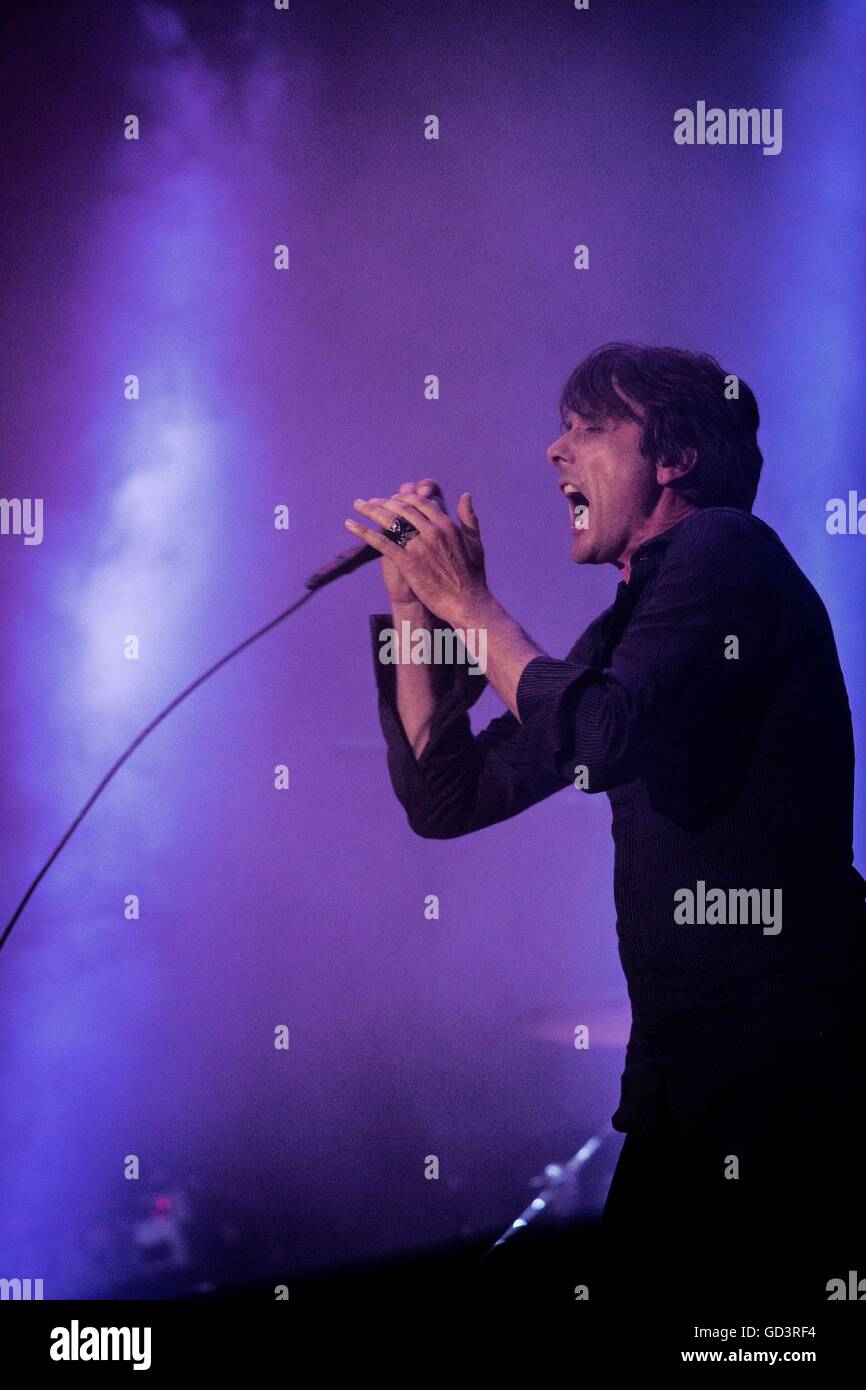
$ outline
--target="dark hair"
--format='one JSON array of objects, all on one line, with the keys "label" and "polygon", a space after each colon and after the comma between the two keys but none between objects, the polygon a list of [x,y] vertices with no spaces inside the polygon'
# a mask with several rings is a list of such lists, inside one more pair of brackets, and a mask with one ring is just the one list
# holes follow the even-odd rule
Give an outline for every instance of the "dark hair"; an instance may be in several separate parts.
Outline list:
[{"label": "dark hair", "polygon": [[738,399],[728,399],[725,392],[726,373],[712,356],[668,347],[655,347],[615,342],[596,349],[579,364],[566,383],[560,399],[561,417],[571,412],[585,419],[627,419],[640,422],[629,400],[644,408],[640,450],[652,463],[676,461],[686,448],[694,448],[698,456],[694,468],[676,487],[683,497],[698,506],[730,506],[750,511],[755,497],[763,461],[756,437],[759,421],[758,405],[750,388],[740,378]]}]

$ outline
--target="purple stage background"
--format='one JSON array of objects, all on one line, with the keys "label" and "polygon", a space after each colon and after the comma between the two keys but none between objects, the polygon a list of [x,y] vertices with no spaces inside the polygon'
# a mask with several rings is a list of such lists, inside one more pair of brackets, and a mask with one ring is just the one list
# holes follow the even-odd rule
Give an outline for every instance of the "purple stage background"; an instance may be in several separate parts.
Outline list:
[{"label": "purple stage background", "polygon": [[[864,484],[864,141],[866,2],[645,3],[637,0],[419,4],[300,3],[283,12],[262,3],[11,7],[3,33],[1,149],[9,199],[2,227],[2,497],[44,498],[43,544],[2,535],[3,917],[114,757],[147,720],[208,664],[302,593],[305,576],[346,544],[351,502],[428,475],[441,479],[450,503],[470,488],[481,523],[492,590],[541,645],[559,656],[613,595],[615,573],[570,567],[568,516],[546,458],[563,380],[585,352],[614,337],[707,350],[753,385],[762,411],[765,470],[755,511],[777,530],[829,606],[848,683],[860,756],[856,855],[864,867],[864,537],[827,534],[826,502]],[[604,1127],[617,1100],[622,1041],[575,1051],[568,1027],[621,1013],[625,995],[616,954],[607,798],[566,793],[464,842],[417,840],[390,790],[375,709],[367,615],[385,606],[375,566],[325,591],[196,694],[135,754],[44,881],[1,957],[0,1276],[44,1277],[46,1297],[94,1297],[135,1285],[155,1199],[182,1219],[179,1240],[210,1246],[165,1260],[162,1288],[194,1265],[227,1280],[293,1273],[504,1227],[528,1200],[530,1178]],[[784,109],[784,148],[676,146],[673,111],[696,104]],[[489,691],[475,709],[475,727],[502,710]],[[440,895],[440,920],[425,920],[426,895]],[[424,1180],[426,1156],[439,1156],[441,1180]],[[803,781],[822,777],[803,744]],[[124,1179],[126,1156],[139,1156],[140,1181]],[[140,920],[123,917],[128,894],[140,896]],[[589,269],[573,268],[575,245],[589,246]],[[135,373],[141,399],[124,399],[124,378]],[[276,765],[290,768],[289,790],[274,789]],[[141,119],[137,142],[122,133],[129,113]],[[273,1048],[278,1025],[290,1028],[289,1051]],[[429,373],[440,377],[440,399],[424,399]],[[429,114],[440,119],[439,141],[423,138]],[[276,245],[289,247],[289,269],[274,269]],[[127,636],[139,637],[140,659],[124,658]],[[289,530],[273,526],[278,505],[289,507]]]}]

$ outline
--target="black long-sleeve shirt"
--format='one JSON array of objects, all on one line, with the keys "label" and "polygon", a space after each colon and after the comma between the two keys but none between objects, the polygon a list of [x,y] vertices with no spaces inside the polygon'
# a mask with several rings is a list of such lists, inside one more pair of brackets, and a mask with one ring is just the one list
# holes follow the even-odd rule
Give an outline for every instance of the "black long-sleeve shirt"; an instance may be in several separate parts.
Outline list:
[{"label": "black long-sleeve shirt", "polygon": [[[433,839],[463,836],[508,818],[579,780],[589,793],[606,792],[611,802],[618,942],[634,1015],[615,1127],[638,1130],[651,1121],[661,1076],[685,1122],[698,1124],[716,1083],[800,1040],[855,1031],[862,1018],[866,919],[863,880],[852,865],[853,746],[850,711],[828,616],[816,592],[771,529],[752,515],[730,508],[709,508],[691,516],[636,550],[629,582],[619,583],[614,603],[584,631],[563,660],[541,656],[527,663],[515,694],[520,718],[506,712],[473,737],[468,712],[487,682],[458,664],[448,668],[427,744],[416,760],[396,711],[394,668],[378,661],[378,633],[393,622],[387,614],[371,618],[380,715],[392,784],[416,833]],[[740,920],[683,922],[683,889],[703,898],[724,889],[725,915]],[[781,905],[781,929],[744,916],[748,900],[733,890],[765,890],[765,903]]]}]

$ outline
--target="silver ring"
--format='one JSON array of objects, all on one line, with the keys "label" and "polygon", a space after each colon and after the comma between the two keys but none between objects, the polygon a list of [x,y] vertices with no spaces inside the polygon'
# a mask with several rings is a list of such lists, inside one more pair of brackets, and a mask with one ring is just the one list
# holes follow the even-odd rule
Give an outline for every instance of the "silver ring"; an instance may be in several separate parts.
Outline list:
[{"label": "silver ring", "polygon": [[417,528],[413,526],[410,522],[398,515],[384,533],[390,537],[400,548],[405,548],[409,540],[420,534]]}]

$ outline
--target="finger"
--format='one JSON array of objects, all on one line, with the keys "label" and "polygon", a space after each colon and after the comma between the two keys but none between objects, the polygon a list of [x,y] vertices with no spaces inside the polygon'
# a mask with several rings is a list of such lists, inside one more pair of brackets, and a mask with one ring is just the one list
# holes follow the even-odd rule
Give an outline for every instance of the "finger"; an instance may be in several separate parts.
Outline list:
[{"label": "finger", "polygon": [[394,560],[400,568],[399,555],[400,547],[396,545],[381,533],[353,519],[347,517],[344,521],[344,526],[360,539],[364,541],[389,559]]},{"label": "finger", "polygon": [[[430,522],[437,516],[441,515],[434,505],[424,503],[424,512],[416,504],[425,501],[407,493],[395,499],[372,499],[366,503],[357,498],[353,504],[357,510],[380,521],[383,525],[390,526],[396,517],[401,517],[412,524],[422,534],[430,531]],[[428,511],[432,512],[433,516],[427,515]],[[380,515],[384,510],[385,516]]]},{"label": "finger", "polygon": [[447,514],[447,508],[443,492],[437,481],[433,479],[425,479],[418,483],[416,490],[420,496],[428,497],[443,513]]},{"label": "finger", "polygon": [[476,535],[480,535],[480,526],[469,492],[460,496],[457,508],[457,515],[463,527]]},{"label": "finger", "polygon": [[419,495],[428,497],[439,505],[443,512],[447,513],[447,509],[443,491],[437,480],[428,478],[420,481],[417,485],[416,490]]},{"label": "finger", "polygon": [[[385,499],[373,498],[365,501],[359,498],[353,502],[353,506],[366,517],[377,522],[387,529],[392,525],[395,515],[403,515],[413,509],[406,507],[401,498],[399,503],[392,503],[392,510],[386,510],[387,503]],[[406,520],[412,520],[411,516],[406,516]]]},{"label": "finger", "polygon": [[405,515],[416,524],[414,517],[409,517],[406,508],[414,509],[430,522],[436,524],[442,521],[444,514],[436,502],[414,493],[404,494],[400,493],[398,497],[387,502],[383,499],[375,499],[382,505],[393,507],[397,513]]},{"label": "finger", "polygon": [[[429,499],[432,503],[442,514],[447,515],[447,511],[444,500],[441,495],[437,498],[433,497]],[[398,503],[402,503],[410,498],[410,494],[399,492],[392,495],[390,501]]]},{"label": "finger", "polygon": [[431,479],[424,479],[416,483],[410,482],[406,482],[400,485],[399,493],[416,493],[424,496],[428,496],[441,491],[437,482]]},{"label": "finger", "polygon": [[406,482],[401,484],[397,493],[393,494],[394,497],[415,493],[420,496],[428,497],[434,501],[443,513],[447,514],[447,509],[443,492],[438,482],[434,479],[422,479],[418,483]]}]

